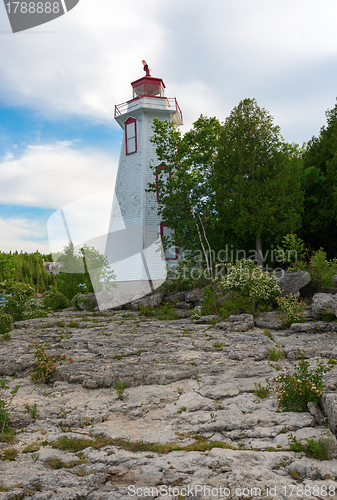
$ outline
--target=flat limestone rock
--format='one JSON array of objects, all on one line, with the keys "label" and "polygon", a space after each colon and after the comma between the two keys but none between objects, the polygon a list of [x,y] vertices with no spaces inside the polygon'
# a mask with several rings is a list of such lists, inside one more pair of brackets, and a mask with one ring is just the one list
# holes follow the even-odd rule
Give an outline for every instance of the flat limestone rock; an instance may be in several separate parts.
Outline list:
[{"label": "flat limestone rock", "polygon": [[[269,498],[285,498],[283,486],[296,485],[296,473],[309,483],[319,486],[337,485],[337,442],[317,417],[320,410],[336,432],[337,399],[337,366],[324,375],[325,392],[319,405],[302,413],[278,411],[277,393],[270,393],[265,399],[255,393],[257,386],[264,387],[281,373],[288,373],[298,358],[298,348],[303,352],[311,367],[315,367],[318,359],[326,363],[331,359],[337,359],[337,332],[330,323],[308,321],[296,329],[272,331],[272,338],[264,335],[262,327],[253,326],[244,331],[231,331],[237,327],[251,324],[250,315],[234,315],[226,322],[231,328],[223,330],[211,324],[196,324],[188,318],[167,321],[141,315],[138,311],[123,310],[100,313],[65,311],[40,319],[16,323],[8,341],[0,343],[0,376],[6,376],[10,390],[21,385],[10,410],[10,417],[17,434],[14,443],[0,442],[0,455],[4,458],[7,451],[14,448],[18,453],[14,460],[1,460],[0,499],[24,498],[56,500],[75,498],[118,500],[129,498],[131,485],[143,488],[162,484],[194,487],[198,485],[213,488],[228,487],[230,492],[229,498],[239,498],[235,488],[261,488],[260,498],[268,498],[267,484],[277,488],[278,495]],[[40,342],[49,356],[66,355],[74,360],[59,362],[48,384],[32,383],[30,376],[35,367],[34,342]],[[304,445],[306,439],[331,441],[331,459],[322,461],[290,451],[290,432]],[[274,348],[283,350],[283,359],[271,362],[270,353]],[[36,404],[36,414],[31,413]]]}]

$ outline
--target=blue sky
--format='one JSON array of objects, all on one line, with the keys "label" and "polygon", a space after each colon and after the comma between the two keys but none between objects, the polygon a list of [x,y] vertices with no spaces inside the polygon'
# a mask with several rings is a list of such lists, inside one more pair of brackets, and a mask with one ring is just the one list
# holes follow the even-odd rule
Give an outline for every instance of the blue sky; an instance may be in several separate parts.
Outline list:
[{"label": "blue sky", "polygon": [[201,113],[224,121],[233,107],[246,97],[256,98],[259,105],[269,110],[287,141],[301,143],[318,134],[325,121],[325,109],[334,107],[337,94],[337,39],[336,32],[337,6],[335,0],[212,0],[207,2],[196,0],[158,2],[129,0],[125,3],[114,0],[80,0],[79,4],[67,14],[45,25],[17,34],[11,34],[4,5],[0,3],[0,47],[2,64],[0,70],[0,251],[16,250],[49,252],[47,225],[48,218],[62,207],[72,207],[95,234],[106,230],[122,135],[121,130],[114,121],[114,106],[131,98],[131,82],[143,75],[141,60],[146,59],[152,69],[152,75],[163,79],[166,85],[166,96],[177,98],[184,115],[183,131],[188,130]]}]

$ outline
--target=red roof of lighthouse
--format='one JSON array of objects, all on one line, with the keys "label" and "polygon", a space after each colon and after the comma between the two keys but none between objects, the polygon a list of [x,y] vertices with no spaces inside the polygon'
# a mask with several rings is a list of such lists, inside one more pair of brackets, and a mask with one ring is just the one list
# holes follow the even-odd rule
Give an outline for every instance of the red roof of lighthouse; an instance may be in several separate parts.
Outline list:
[{"label": "red roof of lighthouse", "polygon": [[164,88],[166,88],[166,87],[162,79],[149,76],[145,76],[131,83],[132,87],[134,88],[139,86],[144,83],[148,83],[152,85],[160,85]]}]

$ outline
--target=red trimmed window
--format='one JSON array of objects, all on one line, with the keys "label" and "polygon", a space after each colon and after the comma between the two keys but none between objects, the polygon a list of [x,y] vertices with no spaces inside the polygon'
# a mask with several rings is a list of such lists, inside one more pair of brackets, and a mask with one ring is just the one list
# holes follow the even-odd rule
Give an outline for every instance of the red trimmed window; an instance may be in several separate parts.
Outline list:
[{"label": "red trimmed window", "polygon": [[[179,258],[179,252],[178,247],[174,246],[173,246],[162,252],[162,259],[169,260],[178,260]],[[160,228],[161,238],[166,237],[172,236],[172,234],[176,232],[170,228],[166,223],[160,224]]]},{"label": "red trimmed window", "polygon": [[[157,189],[156,194],[157,200],[159,203],[159,194],[158,189],[159,169],[164,170],[165,166],[161,165],[157,167],[156,172],[156,181]],[[169,174],[169,178],[171,178],[171,171],[169,171],[168,174]]]},{"label": "red trimmed window", "polygon": [[137,150],[137,132],[136,119],[129,117],[125,122],[125,137],[126,155],[131,154],[136,152]]}]

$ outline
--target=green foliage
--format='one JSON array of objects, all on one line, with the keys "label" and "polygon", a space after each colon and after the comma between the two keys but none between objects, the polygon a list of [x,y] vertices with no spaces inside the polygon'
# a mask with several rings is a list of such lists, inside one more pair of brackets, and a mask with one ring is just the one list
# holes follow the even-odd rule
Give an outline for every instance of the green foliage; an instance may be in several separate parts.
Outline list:
[{"label": "green foliage", "polygon": [[220,122],[215,118],[209,118],[202,116],[193,124],[193,128],[183,136],[176,130],[171,122],[154,119],[154,134],[151,142],[155,145],[158,163],[152,166],[155,180],[149,184],[148,189],[155,197],[158,192],[159,203],[158,212],[162,221],[167,223],[169,227],[175,230],[171,237],[164,239],[164,247],[168,248],[173,245],[183,248],[187,248],[192,255],[196,254],[201,256],[209,273],[212,272],[212,257],[206,253],[213,249],[221,248],[220,238],[214,231],[215,224],[212,198],[213,192],[211,179],[218,146],[218,141],[221,129]]},{"label": "green foliage", "polygon": [[305,438],[306,444],[302,445],[292,433],[288,435],[290,449],[293,451],[298,452],[304,451],[307,457],[314,458],[321,460],[330,460],[330,452],[333,440],[333,436],[322,436],[317,440]]},{"label": "green foliage", "polygon": [[291,294],[285,297],[277,297],[276,299],[281,312],[278,313],[278,317],[282,322],[282,327],[287,328],[293,323],[299,323],[303,322],[305,317],[304,314],[305,304],[303,300],[296,298]]},{"label": "green foliage", "polygon": [[246,259],[241,259],[234,264],[229,262],[225,265],[227,273],[224,276],[217,280],[217,284],[222,292],[239,292],[251,301],[252,310],[255,311],[257,305],[262,304],[271,304],[276,297],[281,294],[279,286],[272,275],[262,271],[261,267],[256,265],[252,260]]},{"label": "green foliage", "polygon": [[37,304],[35,300],[30,297],[34,293],[34,289],[29,285],[24,283],[4,282],[0,284],[0,291],[7,294],[4,305],[2,307],[2,312],[8,314],[12,317],[14,321],[20,321],[24,319],[26,315],[36,312],[37,309],[39,309]]},{"label": "green foliage", "polygon": [[321,247],[318,251],[314,252],[310,260],[309,267],[308,271],[309,271],[313,283],[317,292],[321,292],[325,289],[332,289],[334,284],[333,278],[332,277],[337,274],[337,260],[336,258],[330,261],[327,260],[327,256]]},{"label": "green foliage", "polygon": [[177,412],[180,414],[185,411],[186,411],[186,407],[181,407]]},{"label": "green foliage", "polygon": [[37,252],[31,254],[14,252],[5,253],[0,251],[0,282],[5,281],[9,283],[19,282],[27,284],[33,287],[35,291],[42,292],[55,281],[54,276],[47,274],[42,261],[52,261],[51,255],[43,255]]},{"label": "green foliage", "polygon": [[2,460],[4,461],[8,460],[9,461],[15,461],[16,458],[19,452],[15,449],[6,449],[4,450],[3,451],[3,456]]},{"label": "green foliage", "polygon": [[7,384],[7,379],[2,377],[0,380],[0,433],[2,433],[9,428],[9,412],[8,410],[12,403],[12,402],[20,387],[19,385],[15,386],[12,390],[8,392],[9,387]]},{"label": "green foliage", "polygon": [[206,271],[201,265],[197,267],[197,263],[193,259],[181,258],[175,266],[167,265],[167,278],[160,288],[165,294],[197,288],[201,288],[210,283],[210,279],[205,278]]},{"label": "green foliage", "polygon": [[36,365],[37,365],[33,372],[31,376],[31,380],[33,383],[36,382],[48,383],[53,373],[55,372],[57,363],[63,360],[67,360],[73,362],[72,358],[69,358],[65,355],[49,356],[45,351],[44,346],[36,342],[31,345],[37,347],[34,354]]},{"label": "green foliage", "polygon": [[[39,416],[37,408],[37,404],[35,403],[31,406],[27,404],[25,405],[25,409],[29,412],[31,416],[34,420],[38,418]],[[36,451],[35,449],[34,451]]]},{"label": "green foliage", "polygon": [[289,266],[295,270],[299,270],[300,262],[304,260],[307,252],[305,245],[302,239],[295,234],[290,233],[285,236],[282,241],[282,245],[277,247],[276,253],[276,261]]},{"label": "green foliage", "polygon": [[304,354],[298,349],[299,356],[298,357],[299,360],[292,375],[284,373],[282,373],[273,380],[276,384],[275,390],[278,394],[278,408],[282,411],[290,411],[307,412],[307,402],[318,402],[320,397],[324,391],[323,378],[325,373],[330,372],[333,366],[328,366],[321,362],[317,362],[317,369],[309,369],[310,364],[304,358]]},{"label": "green foliage", "polygon": [[[251,300],[246,296],[240,292],[230,292],[227,299],[219,309],[219,314],[224,318],[228,318],[230,315],[235,314],[244,313],[253,314],[253,309]],[[257,309],[257,310],[261,310],[261,303]]]},{"label": "green foliage", "polygon": [[68,307],[69,303],[68,304],[68,300],[57,288],[53,286],[44,294],[43,301],[44,307],[53,311],[59,311],[63,309]]},{"label": "green foliage", "polygon": [[212,344],[213,346],[213,347],[220,349],[224,348],[223,347],[223,344],[221,342],[217,341]]},{"label": "green foliage", "polygon": [[83,260],[86,279],[86,283],[90,284],[88,290],[92,292],[97,292],[102,291],[104,282],[105,290],[110,291],[110,292],[117,286],[115,282],[116,276],[110,267],[108,260],[104,255],[99,253],[95,248],[84,245],[80,250]]},{"label": "green foliage", "polygon": [[262,386],[261,383],[254,383],[255,389],[254,394],[259,397],[263,399],[268,397],[268,396],[271,392],[270,385],[268,381],[270,379],[267,379],[267,386]]},{"label": "green foliage", "polygon": [[272,361],[277,361],[281,359],[283,359],[283,353],[282,349],[278,343],[276,343],[276,347],[270,350],[269,355],[269,360]]},{"label": "green foliage", "polygon": [[11,315],[3,312],[2,312],[0,308],[0,335],[4,335],[12,331],[12,325],[13,319]]},{"label": "green foliage", "polygon": [[304,201],[304,206],[303,219],[301,231],[302,236],[313,252],[323,246],[330,258],[337,255],[337,226],[336,222],[337,210],[337,202],[336,198],[337,188],[337,103],[333,109],[326,111],[327,124],[321,128],[319,135],[308,141],[307,147],[303,159],[303,171],[301,177],[302,187],[305,196]]},{"label": "green foliage", "polygon": [[202,304],[202,309],[201,316],[208,315],[218,314],[220,309],[222,305],[218,298],[217,294],[212,285],[209,285],[205,287],[204,292],[201,298],[205,301]]},{"label": "green foliage", "polygon": [[255,241],[258,264],[262,264],[262,240],[280,237],[297,229],[300,224],[303,198],[299,178],[302,162],[302,151],[297,145],[284,143],[278,126],[273,124],[273,118],[268,111],[258,106],[255,99],[244,99],[232,111],[225,121],[219,143],[219,150],[212,177],[215,194],[216,213],[218,214],[222,230],[233,235],[243,242]]},{"label": "green foliage", "polygon": [[154,308],[154,307],[139,305],[139,314],[143,316],[150,317],[155,317],[160,320],[171,320],[178,319],[176,312],[172,304],[166,301],[162,306]]},{"label": "green foliage", "polygon": [[84,245],[76,255],[73,244],[69,243],[63,250],[62,254],[58,258],[63,264],[60,274],[57,277],[57,288],[70,302],[77,294],[90,293],[102,290],[102,285],[101,280],[104,283],[105,289],[110,291],[117,285],[114,283],[115,275],[109,265],[108,261],[105,256],[99,253],[95,248]]},{"label": "green foliage", "polygon": [[262,333],[266,336],[272,340],[274,340],[272,335],[269,329],[270,328],[266,328]]},{"label": "green foliage", "polygon": [[123,393],[126,387],[127,387],[127,383],[120,380],[116,380],[115,383],[115,388],[117,392],[118,399],[122,399]]},{"label": "green foliage", "polygon": [[91,298],[85,297],[86,296],[82,294],[84,293],[79,293],[81,294],[77,294],[72,298],[71,302],[71,306],[76,310],[82,310],[79,304],[81,304],[87,309],[85,310],[89,310],[89,308],[87,306],[91,303],[92,303],[92,307],[91,308],[93,311],[94,307],[94,303]]}]

